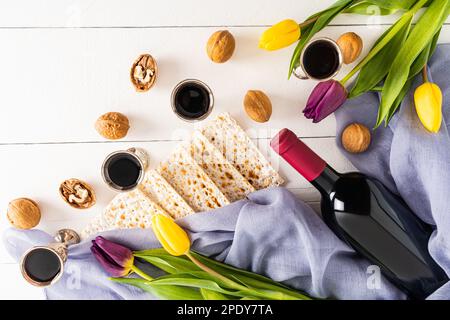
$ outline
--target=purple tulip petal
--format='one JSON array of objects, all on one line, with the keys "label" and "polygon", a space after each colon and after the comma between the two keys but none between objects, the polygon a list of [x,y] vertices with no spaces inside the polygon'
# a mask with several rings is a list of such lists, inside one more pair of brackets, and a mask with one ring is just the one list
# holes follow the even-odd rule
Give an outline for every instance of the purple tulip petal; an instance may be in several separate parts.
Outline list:
[{"label": "purple tulip petal", "polygon": [[324,82],[320,82],[313,90],[309,98],[308,99],[307,104],[303,112],[306,113],[310,113],[314,110],[316,105],[320,102],[325,94],[330,88],[333,85],[332,80],[329,80]]},{"label": "purple tulip petal", "polygon": [[122,277],[128,274],[130,270],[126,270],[122,267],[116,264],[107,257],[104,256],[103,253],[99,247],[94,244],[91,248],[92,253],[96,259],[102,266],[106,272],[110,275],[114,277]]},{"label": "purple tulip petal", "polygon": [[132,266],[134,258],[131,250],[121,245],[108,240],[100,236],[95,238],[95,244],[103,253],[103,255],[107,255],[110,259],[115,262],[115,263],[123,268],[128,268]]},{"label": "purple tulip petal", "polygon": [[316,123],[322,120],[339,108],[347,99],[347,92],[340,82],[333,80],[329,80],[324,82],[319,83],[313,90],[307,102],[307,104],[303,112],[306,118],[313,119],[313,122]]}]

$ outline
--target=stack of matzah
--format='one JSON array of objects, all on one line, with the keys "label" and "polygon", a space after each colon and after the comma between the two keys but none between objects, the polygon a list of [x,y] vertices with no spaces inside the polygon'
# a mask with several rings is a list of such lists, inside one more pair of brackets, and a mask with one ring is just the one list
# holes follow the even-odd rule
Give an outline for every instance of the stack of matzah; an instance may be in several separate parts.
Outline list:
[{"label": "stack of matzah", "polygon": [[151,217],[155,214],[162,213],[177,219],[195,212],[208,211],[244,198],[253,191],[282,184],[283,180],[261,153],[243,130],[229,114],[225,113],[205,125],[201,130],[194,133],[189,141],[180,145],[165,161],[161,162],[157,169],[148,171],[142,184],[136,189],[132,191],[118,194],[106,208],[102,215],[97,217],[81,234],[85,237],[107,230],[122,228],[150,228]]}]

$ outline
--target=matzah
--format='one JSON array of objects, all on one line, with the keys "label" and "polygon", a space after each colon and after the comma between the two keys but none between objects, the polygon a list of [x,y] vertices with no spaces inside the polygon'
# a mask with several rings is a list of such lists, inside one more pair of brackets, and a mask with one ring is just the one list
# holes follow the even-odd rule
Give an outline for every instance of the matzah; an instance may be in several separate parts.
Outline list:
[{"label": "matzah", "polygon": [[205,125],[201,131],[206,138],[219,150],[221,151],[223,155],[250,183],[257,190],[273,186],[279,186],[284,182],[280,175],[274,169],[261,153],[245,132],[227,112],[220,115],[215,119]]},{"label": "matzah", "polygon": [[84,239],[97,234],[101,232],[107,231],[113,229],[113,227],[107,223],[104,219],[103,215],[99,215],[101,216],[98,216],[92,221],[82,230],[81,234],[81,238]]},{"label": "matzah", "polygon": [[256,191],[253,187],[222,154],[218,149],[213,146],[203,134],[198,131],[195,131],[189,143],[186,147],[190,153],[195,162],[200,165],[205,172],[211,179],[225,196],[232,202],[245,198],[251,192]]},{"label": "matzah", "polygon": [[231,203],[201,168],[192,158],[184,148],[180,146],[171,155],[168,160],[162,162],[158,167],[158,171],[187,202],[194,211],[199,212],[206,211],[224,206]]},{"label": "matzah", "polygon": [[85,237],[96,233],[112,229],[151,228],[151,217],[156,214],[168,215],[162,208],[148,198],[139,190],[134,190],[129,192],[121,193],[115,196],[105,209],[101,217],[96,218],[93,222],[84,229],[82,233]]},{"label": "matzah", "polygon": [[172,218],[177,219],[190,214],[194,213],[194,211],[186,202],[173,188],[157,171],[152,169],[146,172],[145,178],[139,188],[155,202],[167,212]]}]

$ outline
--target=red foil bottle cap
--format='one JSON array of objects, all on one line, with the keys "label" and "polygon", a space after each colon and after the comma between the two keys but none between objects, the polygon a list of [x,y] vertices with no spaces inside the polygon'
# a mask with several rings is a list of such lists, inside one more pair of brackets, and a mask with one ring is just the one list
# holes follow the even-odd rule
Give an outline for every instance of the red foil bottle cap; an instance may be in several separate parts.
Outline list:
[{"label": "red foil bottle cap", "polygon": [[298,138],[290,129],[283,129],[272,139],[270,144],[274,151],[278,153],[282,157],[295,169],[304,177],[309,181],[313,181],[322,173],[326,166],[326,162],[321,158]]}]

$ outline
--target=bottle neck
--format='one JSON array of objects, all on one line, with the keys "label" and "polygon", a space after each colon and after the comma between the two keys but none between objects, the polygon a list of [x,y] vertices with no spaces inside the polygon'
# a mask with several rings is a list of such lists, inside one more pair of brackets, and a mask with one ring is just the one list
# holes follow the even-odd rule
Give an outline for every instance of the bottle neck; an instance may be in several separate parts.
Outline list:
[{"label": "bottle neck", "polygon": [[312,181],[310,181],[313,186],[322,194],[324,195],[328,195],[333,191],[335,183],[339,179],[340,175],[339,173],[334,170],[334,169],[327,165],[326,166],[322,172],[317,178]]},{"label": "bottle neck", "polygon": [[321,158],[305,144],[291,131],[287,129],[282,129],[271,141],[271,147],[293,167],[298,172],[309,181],[315,180],[323,171],[327,165],[325,161]]},{"label": "bottle neck", "polygon": [[331,192],[335,183],[339,177],[339,173],[334,170],[321,158],[305,144],[291,131],[287,129],[283,129],[271,140],[271,147],[281,156],[297,171],[310,182],[323,194],[327,194]]}]

